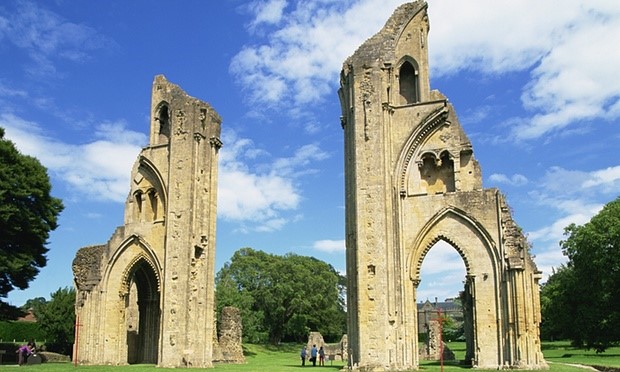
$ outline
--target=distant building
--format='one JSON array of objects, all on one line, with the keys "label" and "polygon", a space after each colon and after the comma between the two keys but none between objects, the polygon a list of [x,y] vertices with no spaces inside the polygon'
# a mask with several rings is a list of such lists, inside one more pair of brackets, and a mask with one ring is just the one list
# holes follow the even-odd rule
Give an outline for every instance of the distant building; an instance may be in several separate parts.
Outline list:
[{"label": "distant building", "polygon": [[448,316],[456,322],[463,322],[464,319],[462,306],[460,302],[453,298],[448,298],[443,302],[430,302],[428,299],[424,302],[417,303],[418,315],[418,334],[426,334],[428,331],[428,325],[430,321],[437,319],[440,309],[442,316]]},{"label": "distant building", "polygon": [[37,322],[36,315],[35,317],[33,308],[29,308],[24,316],[17,318],[17,321],[26,322]]}]

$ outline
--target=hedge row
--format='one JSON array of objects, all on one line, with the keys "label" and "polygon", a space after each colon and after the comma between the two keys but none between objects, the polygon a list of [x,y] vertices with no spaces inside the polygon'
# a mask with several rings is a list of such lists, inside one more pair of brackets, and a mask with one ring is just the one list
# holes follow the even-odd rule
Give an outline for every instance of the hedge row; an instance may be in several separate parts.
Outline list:
[{"label": "hedge row", "polygon": [[47,338],[36,322],[10,321],[0,321],[0,341],[11,342],[14,340],[19,343],[19,342],[31,340],[43,340]]}]

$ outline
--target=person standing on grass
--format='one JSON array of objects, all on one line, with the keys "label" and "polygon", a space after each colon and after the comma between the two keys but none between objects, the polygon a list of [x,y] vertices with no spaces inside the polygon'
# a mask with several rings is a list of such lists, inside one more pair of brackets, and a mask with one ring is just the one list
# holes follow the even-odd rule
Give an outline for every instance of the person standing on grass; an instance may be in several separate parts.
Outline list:
[{"label": "person standing on grass", "polygon": [[312,361],[314,367],[315,366],[316,366],[317,355],[318,353],[316,346],[317,345],[313,345],[311,351],[311,356],[310,360]]},{"label": "person standing on grass", "polygon": [[325,356],[325,351],[323,347],[324,346],[321,346],[318,352],[319,356],[319,364],[320,366],[324,366]]},{"label": "person standing on grass", "polygon": [[304,366],[305,366],[305,363],[307,355],[307,347],[305,344],[302,349],[300,354],[301,360],[301,365]]}]

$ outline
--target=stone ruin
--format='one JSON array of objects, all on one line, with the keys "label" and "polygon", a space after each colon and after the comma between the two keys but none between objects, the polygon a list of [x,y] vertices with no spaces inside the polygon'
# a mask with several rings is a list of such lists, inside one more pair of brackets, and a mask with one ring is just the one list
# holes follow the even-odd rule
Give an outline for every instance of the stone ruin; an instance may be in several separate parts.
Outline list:
[{"label": "stone ruin", "polygon": [[542,277],[531,256],[526,238],[514,220],[504,195],[496,188],[484,189],[481,167],[474,155],[473,146],[460,123],[455,109],[447,97],[430,86],[430,67],[428,58],[430,23],[427,3],[421,0],[400,5],[380,30],[367,40],[343,63],[340,78],[341,125],[344,137],[347,291],[347,307],[350,368],[367,371],[409,370],[419,368],[420,346],[418,342],[417,290],[421,280],[421,267],[426,254],[437,242],[442,241],[453,247],[462,258],[466,269],[463,301],[466,348],[466,359],[475,367],[483,369],[517,368],[524,369],[548,369],[541,350],[539,333],[540,317],[539,281]]},{"label": "stone ruin", "polygon": [[242,322],[240,310],[235,307],[223,307],[220,316],[219,337],[217,346],[214,349],[214,356],[213,361],[215,362],[240,364],[245,363],[245,359],[242,346]]},{"label": "stone ruin", "polygon": [[312,346],[316,345],[317,349],[323,346],[325,353],[326,360],[343,360],[343,361],[348,359],[348,339],[346,334],[342,336],[340,342],[336,343],[325,343],[322,334],[319,332],[310,332],[308,338],[307,346],[307,350],[311,350]]},{"label": "stone ruin", "polygon": [[[367,40],[342,65],[339,94],[342,111],[341,124],[344,132],[348,338],[333,350],[349,361],[349,367],[369,371],[418,369],[419,355],[416,298],[421,266],[427,252],[441,239],[454,247],[463,259],[467,271],[464,290],[466,357],[476,368],[491,369],[505,368],[541,369],[548,368],[541,351],[539,334],[540,312],[539,281],[542,277],[530,254],[526,238],[514,220],[505,198],[499,190],[482,188],[482,170],[474,156],[473,147],[447,97],[430,87],[428,55],[429,20],[426,1],[401,4],[379,32]],[[81,364],[121,365],[135,363],[155,363],[161,367],[212,367],[214,353],[214,276],[217,187],[221,124],[220,115],[207,103],[190,96],[160,75],[153,81],[149,142],[136,159],[132,172],[123,225],[117,228],[106,243],[80,249],[74,262],[77,328],[73,359]]]},{"label": "stone ruin", "polygon": [[[442,351],[443,349],[443,360],[449,360],[451,361],[456,359],[455,355],[441,339],[441,325],[439,321],[434,319],[427,322],[427,339],[423,347],[420,348],[419,353],[421,360],[440,360]],[[439,347],[441,343],[442,347]]]},{"label": "stone ruin", "polygon": [[[149,144],[140,151],[132,168],[123,224],[116,229],[106,243],[82,248],[76,254],[73,264],[74,280],[76,288],[76,317],[78,321],[73,357],[79,364],[114,365],[150,363],[163,367],[211,367],[213,362],[215,322],[214,313],[215,241],[219,150],[223,144],[220,139],[221,117],[209,104],[188,95],[179,87],[159,75],[153,80],[150,113],[150,129]],[[236,359],[235,355],[222,355],[227,359]]]}]

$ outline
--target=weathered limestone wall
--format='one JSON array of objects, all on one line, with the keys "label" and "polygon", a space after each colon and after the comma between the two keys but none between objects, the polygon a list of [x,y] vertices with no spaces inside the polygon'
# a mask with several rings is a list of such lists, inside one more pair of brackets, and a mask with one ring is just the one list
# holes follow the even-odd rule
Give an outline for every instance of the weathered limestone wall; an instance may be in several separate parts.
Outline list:
[{"label": "weathered limestone wall", "polygon": [[[163,271],[164,280],[162,284],[163,290],[161,355],[159,365],[166,367],[208,367],[212,365],[212,339],[213,329],[215,235],[217,177],[217,156],[220,145],[220,117],[208,104],[190,97],[175,85],[169,83],[161,76],[157,76],[154,85],[151,111],[159,114],[159,122],[169,121],[169,132],[168,207],[166,213],[166,253]],[[151,141],[162,140],[162,132],[156,139],[153,131]],[[160,113],[166,105],[166,113]]]},{"label": "weathered limestone wall", "polygon": [[307,350],[311,350],[312,346],[316,345],[317,349],[323,346],[324,350],[325,350],[326,360],[328,360],[330,356],[333,357],[333,360],[348,360],[348,338],[346,334],[342,336],[340,342],[336,343],[325,343],[322,334],[319,332],[310,332],[308,338],[307,345],[306,343]]},{"label": "weathered limestone wall", "polygon": [[443,360],[455,360],[455,355],[442,340],[441,333],[441,326],[438,320],[429,320],[427,332],[427,340],[424,346],[420,348],[420,359],[425,360],[440,360],[443,353]]},{"label": "weathered limestone wall", "polygon": [[468,354],[475,366],[482,368],[546,368],[540,349],[538,331],[540,312],[537,290],[540,275],[529,254],[525,239],[513,220],[502,194],[496,189],[483,189],[481,168],[473,155],[473,147],[459,123],[454,109],[440,92],[430,90],[427,42],[429,27],[426,2],[418,1],[400,6],[377,34],[366,41],[342,66],[340,96],[345,144],[346,231],[347,256],[349,350],[352,367],[362,370],[400,370],[418,367],[416,288],[420,282],[420,268],[427,251],[441,239],[454,246],[464,260],[467,272],[467,297],[471,305],[468,314]]},{"label": "weathered limestone wall", "polygon": [[166,367],[212,367],[214,324],[214,272],[217,172],[221,118],[208,104],[191,97],[160,75],[154,78],[152,94],[150,144],[140,152],[132,170],[129,194],[125,205],[124,226],[118,227],[106,245],[82,248],[76,255],[73,265],[77,295],[76,314],[80,322],[74,355],[81,364],[102,364],[153,363]]},{"label": "weathered limestone wall", "polygon": [[234,307],[224,307],[221,312],[220,319],[219,343],[222,353],[222,357],[219,361],[227,363],[237,363],[235,364],[245,363],[245,358],[243,354],[242,343],[242,327],[241,314],[239,309]]}]

